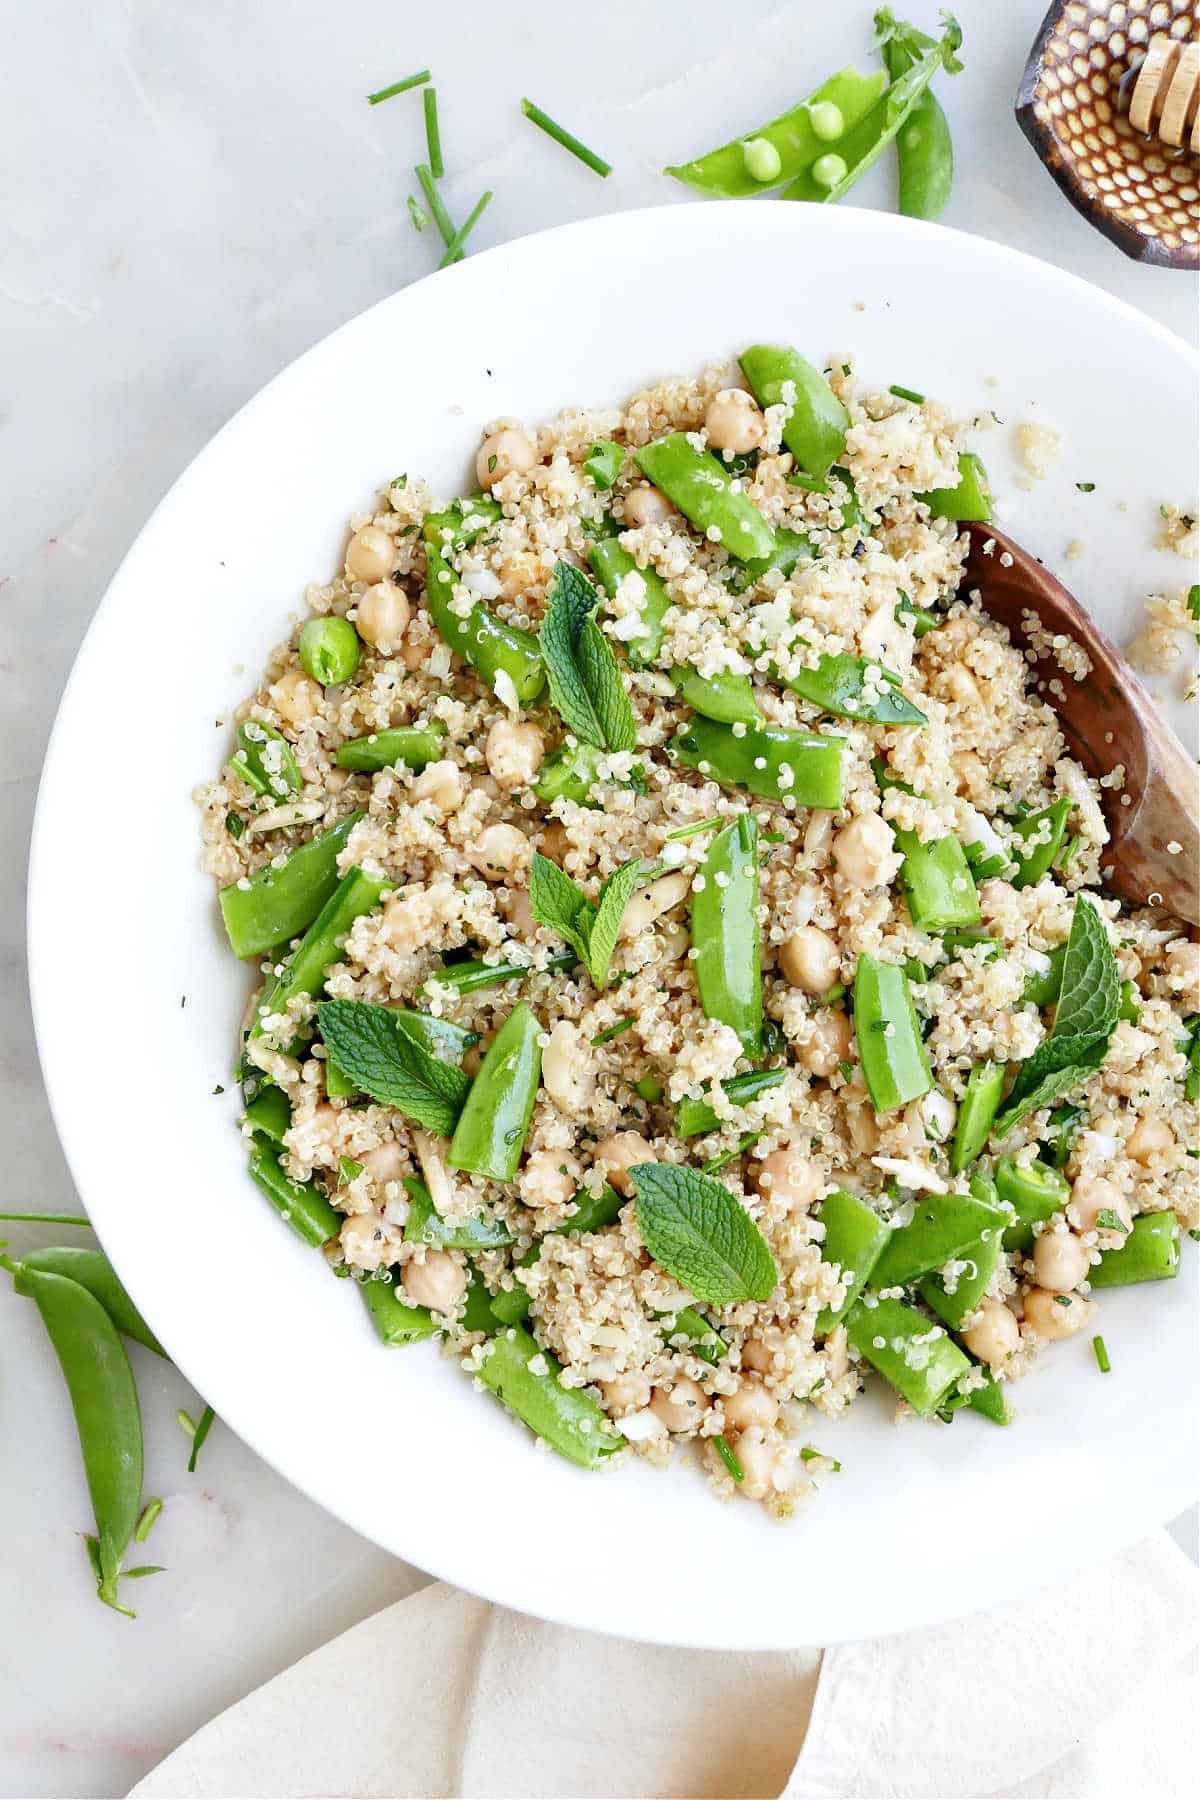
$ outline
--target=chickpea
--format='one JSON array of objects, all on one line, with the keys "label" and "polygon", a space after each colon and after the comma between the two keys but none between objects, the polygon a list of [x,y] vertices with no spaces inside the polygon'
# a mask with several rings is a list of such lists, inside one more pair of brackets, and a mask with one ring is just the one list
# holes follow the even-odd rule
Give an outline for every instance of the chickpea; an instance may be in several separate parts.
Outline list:
[{"label": "chickpea", "polygon": [[[1096,1230],[1101,1248],[1113,1248],[1122,1244],[1133,1220],[1131,1202],[1114,1183],[1103,1177],[1082,1175],[1074,1182],[1066,1209],[1066,1217],[1077,1232],[1084,1233]],[[1097,1217],[1101,1211],[1113,1214],[1124,1229],[1107,1224],[1097,1225]]]},{"label": "chickpea", "polygon": [[962,1334],[964,1343],[973,1356],[993,1367],[1003,1364],[1019,1346],[1020,1330],[1015,1316],[1003,1302],[994,1298],[985,1298],[980,1304],[976,1321]]},{"label": "chickpea", "polygon": [[576,1119],[587,1111],[594,1091],[595,1077],[590,1065],[586,1042],[578,1028],[568,1020],[561,1020],[552,1029],[543,1053],[542,1078],[544,1086],[559,1109],[570,1118]]},{"label": "chickpea", "polygon": [[399,653],[400,659],[409,673],[420,673],[428,663],[433,646],[430,642],[418,640],[409,635],[401,642]]},{"label": "chickpea", "polygon": [[390,1141],[362,1154],[357,1159],[370,1176],[373,1183],[380,1187],[402,1180],[406,1172],[406,1156],[399,1143]]},{"label": "chickpea", "polygon": [[407,597],[399,587],[387,580],[370,586],[358,601],[355,611],[355,626],[360,636],[385,655],[393,653],[398,647],[410,617],[410,606]]},{"label": "chickpea", "polygon": [[485,745],[485,756],[488,769],[501,788],[511,790],[528,786],[535,778],[543,760],[545,745],[541,731],[532,723],[500,719],[490,728]]},{"label": "chickpea", "polygon": [[847,1107],[847,1127],[853,1147],[864,1155],[871,1155],[879,1148],[880,1134],[873,1108],[865,1100]]},{"label": "chickpea", "polygon": [[744,1475],[743,1481],[737,1484],[737,1492],[743,1497],[754,1500],[763,1500],[772,1492],[777,1459],[775,1447],[768,1442],[765,1433],[753,1427],[738,1439],[735,1453]]},{"label": "chickpea", "polygon": [[827,993],[837,982],[840,971],[840,955],[836,943],[828,933],[814,926],[801,926],[780,945],[779,960],[781,971],[789,983],[805,992],[816,995]]},{"label": "chickpea", "polygon": [[1040,1338],[1049,1341],[1061,1340],[1075,1334],[1087,1321],[1091,1308],[1079,1297],[1054,1294],[1039,1287],[1027,1292],[1024,1301],[1024,1316],[1026,1325]]},{"label": "chickpea", "polygon": [[388,1223],[380,1213],[368,1212],[353,1215],[345,1220],[340,1229],[339,1242],[344,1259],[350,1266],[365,1269],[375,1269],[392,1262],[403,1239],[401,1229]]},{"label": "chickpea", "polygon": [[501,596],[507,599],[515,600],[534,594],[543,595],[546,583],[541,563],[537,556],[530,552],[519,552],[503,560],[498,571]]},{"label": "chickpea", "polygon": [[599,1382],[606,1410],[617,1416],[640,1410],[647,1405],[650,1391],[647,1379],[641,1372],[628,1372],[614,1378]]},{"label": "chickpea", "polygon": [[565,826],[560,821],[552,821],[542,829],[539,846],[541,853],[548,858],[561,864],[571,845]]},{"label": "chickpea", "polygon": [[391,535],[380,527],[369,525],[362,528],[352,536],[347,551],[345,562],[346,571],[352,579],[370,583],[382,582],[391,572],[394,564],[396,545]]},{"label": "chickpea", "polygon": [[466,1271],[450,1252],[428,1248],[423,1261],[411,1260],[404,1265],[401,1278],[407,1297],[416,1304],[442,1314],[453,1311],[468,1285]]},{"label": "chickpea", "polygon": [[601,1170],[606,1181],[622,1195],[632,1194],[633,1187],[629,1169],[641,1163],[653,1161],[653,1152],[645,1139],[637,1132],[625,1131],[606,1138],[597,1143],[593,1155],[594,1165]]},{"label": "chickpea", "polygon": [[522,887],[509,890],[501,899],[500,905],[512,933],[521,939],[533,936],[537,927],[537,922],[533,914],[528,890]]},{"label": "chickpea", "polygon": [[1140,1120],[1125,1145],[1127,1155],[1143,1164],[1148,1164],[1158,1156],[1169,1152],[1175,1145],[1175,1134],[1163,1118],[1147,1115]]},{"label": "chickpea", "polygon": [[849,1060],[854,1038],[853,1028],[847,1015],[839,1009],[827,1007],[814,1020],[807,1039],[797,1045],[798,1059],[809,1072],[822,1078],[830,1077],[842,1061]]},{"label": "chickpea", "polygon": [[565,1206],[572,1198],[580,1181],[582,1173],[581,1165],[570,1152],[560,1149],[542,1149],[528,1156],[518,1179],[518,1187],[523,1203],[530,1207],[551,1208]]},{"label": "chickpea", "polygon": [[635,488],[625,496],[624,505],[625,524],[628,529],[636,529],[647,525],[664,523],[675,517],[675,510],[666,496],[657,487],[647,484]]},{"label": "chickpea", "polygon": [[891,828],[879,814],[867,813],[858,816],[836,833],[833,843],[834,860],[841,875],[854,886],[868,888],[883,884],[891,879],[898,864],[893,852],[894,836]]},{"label": "chickpea", "polygon": [[705,416],[705,427],[710,447],[741,456],[758,447],[763,440],[765,428],[763,416],[749,393],[741,389],[733,388],[720,391],[708,405]]},{"label": "chickpea", "polygon": [[419,947],[427,930],[427,923],[420,901],[399,893],[388,899],[384,906],[380,932],[385,942],[399,952],[412,952]]},{"label": "chickpea", "polygon": [[268,689],[270,701],[284,723],[298,728],[314,717],[320,709],[323,697],[320,686],[300,670],[293,670],[281,678]]},{"label": "chickpea", "polygon": [[822,1175],[816,1164],[791,1148],[781,1148],[768,1155],[760,1165],[755,1180],[756,1189],[764,1198],[779,1202],[789,1210],[798,1212],[806,1209],[819,1194],[824,1184]]},{"label": "chickpea", "polygon": [[774,1355],[760,1339],[748,1339],[742,1347],[741,1358],[742,1366],[762,1374],[770,1373],[774,1366]]},{"label": "chickpea", "polygon": [[1166,953],[1167,975],[1172,989],[1180,993],[1188,1011],[1200,1011],[1200,943],[1179,938],[1169,946]]},{"label": "chickpea", "polygon": [[430,802],[444,813],[454,812],[461,805],[463,797],[463,777],[456,764],[448,760],[440,760],[427,765],[417,778],[411,790],[412,799],[417,802]]},{"label": "chickpea", "polygon": [[650,1400],[650,1409],[671,1432],[685,1432],[697,1426],[710,1406],[709,1399],[697,1382],[686,1376],[676,1378],[669,1388],[665,1386],[655,1387]]},{"label": "chickpea", "polygon": [[504,428],[486,437],[477,452],[475,463],[476,475],[481,488],[489,490],[512,472],[526,473],[537,461],[535,444],[524,431],[514,428]]},{"label": "chickpea", "polygon": [[647,929],[660,917],[682,903],[689,893],[691,885],[691,875],[679,869],[660,877],[634,893],[625,909],[619,935],[622,940],[631,940]]},{"label": "chickpea", "polygon": [[480,835],[475,845],[468,853],[471,862],[488,879],[497,879],[523,869],[528,864],[531,854],[529,841],[521,830],[515,826],[501,823],[489,826]]},{"label": "chickpea", "polygon": [[1036,1280],[1042,1288],[1054,1293],[1067,1293],[1078,1287],[1087,1277],[1090,1267],[1090,1253],[1078,1237],[1066,1230],[1046,1230],[1039,1235],[1034,1244],[1032,1257]]},{"label": "chickpea", "polygon": [[736,1393],[723,1397],[723,1413],[726,1426],[730,1431],[741,1432],[753,1427],[769,1430],[775,1424],[778,1414],[778,1402],[766,1388],[757,1383],[743,1383]]}]

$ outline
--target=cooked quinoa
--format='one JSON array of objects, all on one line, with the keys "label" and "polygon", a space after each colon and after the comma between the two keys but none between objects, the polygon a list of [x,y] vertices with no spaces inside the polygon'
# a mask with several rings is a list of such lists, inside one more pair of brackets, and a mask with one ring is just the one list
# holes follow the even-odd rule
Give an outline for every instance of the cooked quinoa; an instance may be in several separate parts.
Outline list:
[{"label": "cooked quinoa", "polygon": [[[985,1388],[1000,1400],[1049,1340],[1102,1328],[1091,1278],[1143,1214],[1197,1229],[1196,1104],[1186,1097],[1200,997],[1200,949],[1173,919],[1105,892],[1102,787],[1067,755],[1054,712],[1031,692],[1027,659],[959,584],[967,541],[955,519],[920,497],[954,489],[965,430],[942,406],[864,389],[843,354],[824,373],[846,416],[838,479],[804,480],[785,441],[796,389],[761,407],[723,362],[636,394],[622,407],[570,411],[536,428],[506,417],[485,425],[476,472],[501,511],[464,547],[442,542],[454,615],[482,606],[507,625],[538,632],[564,565],[583,571],[597,542],[615,541],[637,564],[598,605],[636,728],[633,748],[597,748],[583,799],[534,793],[550,758],[577,747],[546,692],[522,709],[506,675],[490,684],[441,637],[427,606],[427,519],[448,505],[410,472],[353,517],[343,572],[305,592],[308,616],[353,624],[362,654],[350,678],[327,686],[305,671],[294,630],[235,715],[266,774],[248,782],[244,755],[199,791],[206,867],[222,888],[237,887],[360,811],[335,865],[387,885],[353,921],[321,985],[272,1013],[257,1002],[288,967],[286,942],[260,962],[264,986],[242,1022],[247,1095],[264,1081],[287,1097],[274,1154],[281,1174],[338,1215],[323,1252],[335,1269],[431,1311],[446,1351],[485,1381],[496,1344],[521,1316],[536,1345],[530,1373],[596,1403],[594,1429],[658,1465],[688,1444],[716,1486],[788,1513],[833,1463],[814,1449],[823,1424],[854,1401],[886,1337],[862,1332],[863,1308],[913,1305],[927,1326],[903,1352],[915,1370],[952,1337],[969,1368],[937,1407],[945,1416]],[[520,1002],[536,1017],[542,1072],[512,1181],[452,1168],[445,1137],[332,1078],[316,1024],[320,1001],[372,1003],[464,1027],[468,1077]],[[949,1295],[976,1265],[970,1250],[841,1314],[857,1273],[822,1257],[829,1195],[852,1194],[896,1234],[927,1208],[986,1193],[999,1158],[1013,1171],[1051,1169],[1060,1202],[994,1263],[985,1291],[949,1334],[919,1292],[932,1279]],[[1126,988],[1103,1062],[952,1173],[966,1084],[980,1064],[1021,1065],[1049,1037],[1054,1001],[1031,997],[1071,933],[1077,905],[1092,906]],[[644,1247],[633,1169],[650,1163],[711,1173],[769,1246],[776,1277],[768,1297],[705,1305]],[[688,667],[709,684],[746,678],[764,725],[841,742],[842,805],[808,807],[787,777],[767,800],[684,762],[672,740],[692,716],[669,672]],[[762,1025],[760,1050],[702,1003],[691,923],[718,831],[749,813],[757,836]],[[634,454],[672,432],[716,453],[771,534],[803,534],[809,559],[763,570],[734,557],[719,525],[697,530],[639,471]],[[902,969],[933,1085],[892,1108],[874,1105],[852,1007],[860,965]],[[557,865],[588,897],[635,860],[640,868],[603,986],[532,911],[529,875],[535,854]],[[914,925],[904,855],[946,840],[969,850],[979,927],[959,934]],[[923,719],[896,725],[829,711],[791,688],[834,657],[863,670],[858,712],[898,692]],[[341,745],[399,728],[439,733],[433,760],[357,773],[334,760]],[[417,1182],[450,1235],[482,1219],[511,1242],[467,1252],[406,1236]],[[662,578],[669,601],[653,662],[632,659],[648,591],[640,569]],[[524,979],[462,992],[449,977],[465,957],[527,970]],[[742,1103],[723,1084],[752,1067],[774,1070],[778,1081]],[[571,1230],[571,1219],[616,1190],[617,1207],[601,1230]],[[707,1100],[708,1129],[682,1137],[678,1107]],[[1053,864],[1031,881],[1021,859],[1053,839]],[[588,472],[600,444],[614,445],[611,487]],[[1074,645],[1054,642],[1067,678],[1086,678]],[[510,1309],[489,1323],[486,1296]]]}]

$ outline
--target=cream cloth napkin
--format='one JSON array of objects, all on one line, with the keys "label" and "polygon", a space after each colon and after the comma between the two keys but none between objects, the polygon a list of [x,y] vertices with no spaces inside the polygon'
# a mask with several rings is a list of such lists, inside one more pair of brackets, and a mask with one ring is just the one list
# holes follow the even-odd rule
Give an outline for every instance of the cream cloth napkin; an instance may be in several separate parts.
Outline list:
[{"label": "cream cloth napkin", "polygon": [[1162,1534],[1061,1587],[950,1625],[818,1651],[735,1654],[649,1647],[545,1624],[436,1584],[387,1609],[313,1653],[204,1727],[135,1788],[130,1800],[307,1796],[583,1800],[774,1800],[984,1800],[1169,1800],[1196,1793],[1200,1571]]}]

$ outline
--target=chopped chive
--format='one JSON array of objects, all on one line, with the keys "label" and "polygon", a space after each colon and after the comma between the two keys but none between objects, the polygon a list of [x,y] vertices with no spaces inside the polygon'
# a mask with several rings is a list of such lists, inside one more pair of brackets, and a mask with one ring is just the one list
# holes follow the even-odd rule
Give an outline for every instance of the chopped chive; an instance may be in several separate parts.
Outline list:
[{"label": "chopped chive", "polygon": [[714,1175],[742,1155],[755,1144],[762,1133],[756,1130],[744,1134],[739,1140],[736,1146],[712,1159],[702,1167],[702,1174],[710,1176]]},{"label": "chopped chive", "polygon": [[717,1434],[712,1441],[723,1463],[734,1481],[739,1483],[744,1480],[744,1470],[723,1434]]},{"label": "chopped chive", "polygon": [[85,1228],[90,1227],[90,1221],[83,1216],[60,1214],[47,1214],[32,1212],[7,1212],[0,1212],[0,1221],[22,1222],[74,1226]]},{"label": "chopped chive", "polygon": [[195,1471],[199,1452],[214,1422],[215,1414],[212,1406],[206,1406],[195,1428],[192,1439],[192,1447],[187,1466],[189,1472]]},{"label": "chopped chive", "polygon": [[721,820],[714,819],[694,822],[688,825],[675,828],[665,834],[665,841],[680,841],[709,830],[714,829],[720,824]]},{"label": "chopped chive", "polygon": [[485,190],[464,222],[453,235],[439,264],[439,268],[444,268],[449,264],[462,258],[464,243],[493,197],[492,190]]},{"label": "chopped chive", "polygon": [[589,167],[601,177],[607,177],[612,171],[612,166],[591,150],[527,98],[521,98],[521,108],[524,116]]},{"label": "chopped chive", "polygon": [[424,113],[429,165],[434,179],[442,179],[444,171],[438,116],[436,89],[431,86],[426,88],[423,97]]},{"label": "chopped chive", "polygon": [[924,403],[926,396],[920,393],[897,384],[889,386],[889,392],[900,399],[908,401],[916,405],[920,405]]},{"label": "chopped chive", "polygon": [[396,95],[428,82],[431,78],[430,69],[422,69],[402,80],[367,96],[369,104],[376,105]]},{"label": "chopped chive", "polygon": [[147,1502],[138,1521],[134,1534],[134,1540],[140,1543],[144,1542],[162,1510],[163,1504],[161,1498],[154,1497]]},{"label": "chopped chive", "polygon": [[1103,1336],[1096,1335],[1093,1339],[1093,1349],[1100,1372],[1107,1373],[1111,1372],[1111,1364]]},{"label": "chopped chive", "polygon": [[591,1043],[593,1047],[598,1047],[610,1041],[630,1029],[635,1022],[632,1016],[624,1018],[610,1027],[602,1031],[592,1038]]},{"label": "chopped chive", "polygon": [[1076,489],[1082,493],[1090,493],[1094,491],[1096,486],[1095,482],[1087,481],[1075,483]]},{"label": "chopped chive", "polygon": [[429,225],[429,216],[419,204],[412,195],[406,197],[406,203],[412,224],[418,232],[423,232]]},{"label": "chopped chive", "polygon": [[418,164],[415,171],[425,196],[428,207],[445,245],[449,246],[454,240],[456,233],[454,225],[434,184],[431,171],[427,164]]},{"label": "chopped chive", "polygon": [[176,1414],[177,1422],[188,1437],[194,1439],[197,1428],[196,1423],[185,1409],[179,1409]]}]

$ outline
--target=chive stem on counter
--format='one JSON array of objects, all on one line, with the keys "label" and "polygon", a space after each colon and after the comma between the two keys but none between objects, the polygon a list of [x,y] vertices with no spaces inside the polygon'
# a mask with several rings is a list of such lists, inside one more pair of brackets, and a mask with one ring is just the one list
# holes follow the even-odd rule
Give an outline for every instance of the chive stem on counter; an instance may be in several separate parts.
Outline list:
[{"label": "chive stem on counter", "polygon": [[422,69],[397,82],[379,90],[367,96],[368,103],[374,106],[406,91],[430,81],[431,73],[429,69]]},{"label": "chive stem on counter", "polygon": [[464,243],[493,197],[493,190],[485,190],[464,222],[454,233],[439,264],[440,269],[462,258]]},{"label": "chive stem on counter", "polygon": [[612,171],[612,165],[590,149],[571,133],[551,118],[539,107],[524,96],[521,101],[521,109],[525,117],[600,176],[607,177]]},{"label": "chive stem on counter", "polygon": [[439,127],[437,92],[433,86],[427,86],[424,91],[423,103],[429,166],[433,177],[440,180],[445,174]]}]

